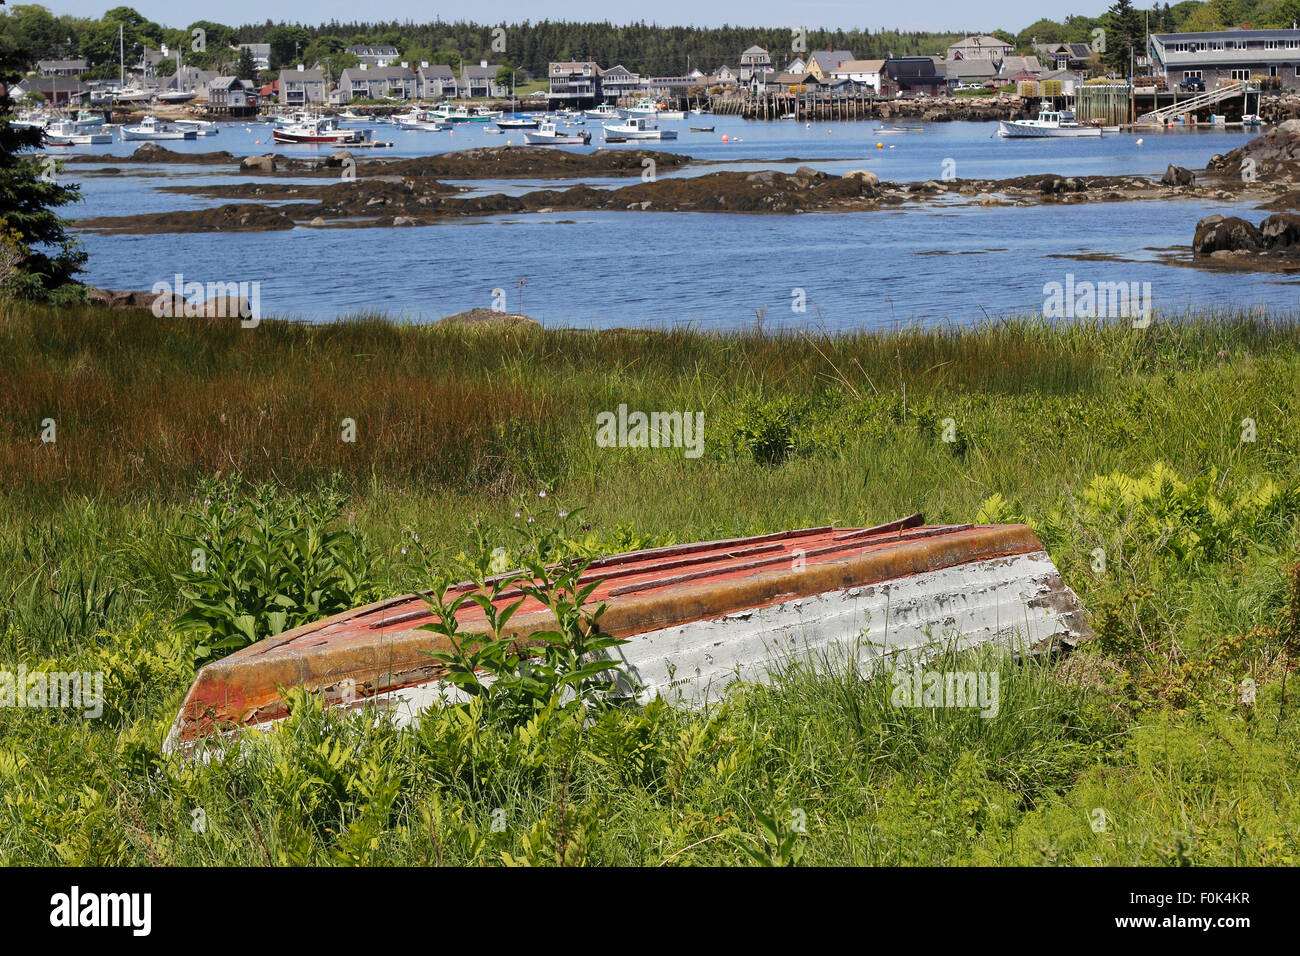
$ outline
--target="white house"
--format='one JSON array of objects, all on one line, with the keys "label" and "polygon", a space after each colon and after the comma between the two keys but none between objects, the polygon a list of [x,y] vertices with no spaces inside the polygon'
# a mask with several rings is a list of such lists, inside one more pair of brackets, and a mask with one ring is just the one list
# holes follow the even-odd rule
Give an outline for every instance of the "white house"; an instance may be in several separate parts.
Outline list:
[{"label": "white house", "polygon": [[882,59],[876,60],[851,60],[843,62],[829,73],[832,80],[849,80],[862,87],[869,87],[877,93],[881,93],[882,74],[884,73],[886,61]]}]

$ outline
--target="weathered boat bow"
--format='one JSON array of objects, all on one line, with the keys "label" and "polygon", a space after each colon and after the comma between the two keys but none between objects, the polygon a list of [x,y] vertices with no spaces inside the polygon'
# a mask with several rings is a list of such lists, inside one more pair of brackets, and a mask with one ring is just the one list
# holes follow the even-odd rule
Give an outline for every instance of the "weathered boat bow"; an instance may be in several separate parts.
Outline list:
[{"label": "weathered boat bow", "polygon": [[[616,649],[645,696],[690,704],[717,698],[734,680],[765,681],[776,663],[793,656],[818,662],[850,655],[864,672],[895,653],[935,645],[966,647],[996,641],[1020,651],[1081,640],[1091,635],[1084,612],[1031,529],[1023,525],[926,525],[920,514],[871,528],[816,528],[630,552],[593,561],[583,577],[599,584],[590,600],[605,604],[600,630],[628,640]],[[187,749],[206,736],[240,727],[266,725],[286,716],[283,689],[298,686],[337,704],[384,706],[401,723],[443,699],[442,669],[427,653],[440,647],[438,635],[418,628],[432,617],[421,595],[409,595],[372,604],[259,641],[201,669],[168,735],[165,749]],[[529,598],[510,621],[510,632],[520,638],[555,626],[550,611]],[[464,631],[486,633],[486,617],[478,605],[466,601],[457,616]]]}]

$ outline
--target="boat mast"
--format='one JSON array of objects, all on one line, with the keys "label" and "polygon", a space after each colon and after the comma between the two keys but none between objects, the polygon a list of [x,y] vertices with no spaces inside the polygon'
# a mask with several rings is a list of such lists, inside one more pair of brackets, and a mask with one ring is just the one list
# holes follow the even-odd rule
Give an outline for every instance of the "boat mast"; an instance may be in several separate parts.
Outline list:
[{"label": "boat mast", "polygon": [[123,24],[119,22],[119,51],[120,67],[119,88],[124,87],[124,56],[123,33]]}]

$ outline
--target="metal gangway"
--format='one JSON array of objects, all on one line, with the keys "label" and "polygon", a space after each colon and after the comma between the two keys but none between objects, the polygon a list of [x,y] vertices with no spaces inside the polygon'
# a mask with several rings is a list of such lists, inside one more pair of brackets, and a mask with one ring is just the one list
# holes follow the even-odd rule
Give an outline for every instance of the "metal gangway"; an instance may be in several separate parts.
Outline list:
[{"label": "metal gangway", "polygon": [[1259,94],[1259,87],[1249,81],[1236,81],[1227,85],[1217,87],[1176,102],[1169,106],[1159,108],[1144,114],[1137,119],[1137,125],[1162,124],[1167,120],[1193,112],[1239,96],[1243,98],[1243,113],[1248,112],[1245,108],[1247,95],[1252,92]]}]

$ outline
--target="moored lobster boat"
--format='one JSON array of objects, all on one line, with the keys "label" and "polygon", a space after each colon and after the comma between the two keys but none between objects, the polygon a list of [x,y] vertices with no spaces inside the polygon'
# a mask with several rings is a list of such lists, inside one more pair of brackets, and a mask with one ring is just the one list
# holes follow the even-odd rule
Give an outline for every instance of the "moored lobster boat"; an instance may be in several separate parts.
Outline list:
[{"label": "moored lobster boat", "polygon": [[273,129],[273,141],[282,144],[323,144],[346,145],[365,145],[370,139],[370,130],[348,129],[340,128],[330,120],[317,118],[297,124]]},{"label": "moored lobster boat", "polygon": [[[592,561],[582,580],[598,583],[589,603],[606,605],[598,629],[627,642],[612,649],[647,700],[658,695],[675,704],[715,701],[734,680],[765,681],[783,661],[800,658],[817,666],[839,655],[867,675],[901,651],[923,653],[936,646],[969,647],[995,641],[1021,652],[1076,642],[1092,634],[1079,604],[1032,531],[1024,525],[925,525],[920,514],[872,528],[823,527],[632,552]],[[266,638],[200,670],[166,739],[165,750],[192,751],[204,738],[246,727],[268,728],[287,715],[283,690],[298,686],[338,706],[379,708],[403,725],[452,693],[439,679],[445,671],[428,651],[449,649],[444,638],[419,627],[434,618],[420,594],[380,602]],[[509,621],[508,634],[520,641],[556,626],[550,610],[528,598]],[[463,632],[487,633],[483,608],[464,600],[457,615]],[[508,588],[499,597],[501,607],[519,600],[521,592]],[[465,583],[447,592],[447,601],[475,586]]]}]

